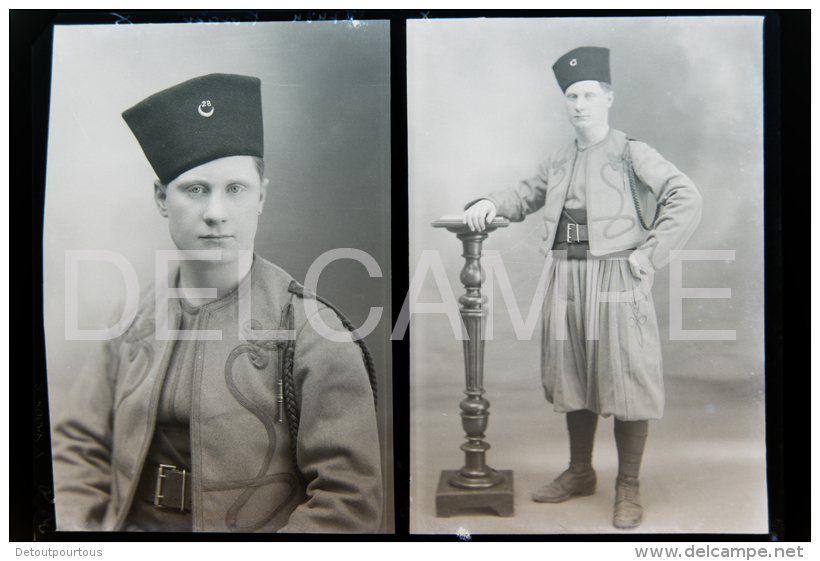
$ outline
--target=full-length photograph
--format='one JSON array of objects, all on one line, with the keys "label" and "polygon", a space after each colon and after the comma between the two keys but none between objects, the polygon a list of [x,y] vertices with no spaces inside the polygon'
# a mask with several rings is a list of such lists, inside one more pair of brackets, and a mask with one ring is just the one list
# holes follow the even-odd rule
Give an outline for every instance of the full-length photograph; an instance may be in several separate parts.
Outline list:
[{"label": "full-length photograph", "polygon": [[683,17],[442,20],[407,22],[408,73],[410,288],[402,313],[411,319],[411,532],[468,534],[679,533],[765,533],[768,529],[765,432],[763,278],[763,134],[762,17]]},{"label": "full-length photograph", "polygon": [[388,21],[241,22],[121,25],[56,25],[54,29],[43,245],[44,311],[57,531],[360,533],[393,532],[392,415],[390,336],[390,70]]}]

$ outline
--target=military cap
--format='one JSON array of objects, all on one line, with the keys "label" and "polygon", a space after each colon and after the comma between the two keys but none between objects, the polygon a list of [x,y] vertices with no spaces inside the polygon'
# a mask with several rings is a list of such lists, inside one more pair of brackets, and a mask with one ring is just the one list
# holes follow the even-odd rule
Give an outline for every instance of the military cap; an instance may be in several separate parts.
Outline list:
[{"label": "military cap", "polygon": [[576,82],[590,80],[611,83],[609,60],[609,48],[586,46],[573,49],[558,59],[553,66],[555,76],[563,93],[570,86]]},{"label": "military cap", "polygon": [[242,155],[263,157],[263,127],[261,103],[261,81],[255,77],[227,74],[211,74],[191,79],[152,95],[122,113],[124,119],[134,134],[160,181],[166,184],[190,169],[219,158]]}]

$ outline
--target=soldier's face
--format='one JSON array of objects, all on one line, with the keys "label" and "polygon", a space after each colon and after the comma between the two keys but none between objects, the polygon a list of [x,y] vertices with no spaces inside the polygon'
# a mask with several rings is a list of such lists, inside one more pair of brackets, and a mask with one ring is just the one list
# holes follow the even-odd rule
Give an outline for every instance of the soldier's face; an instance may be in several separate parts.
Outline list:
[{"label": "soldier's face", "polygon": [[252,250],[259,216],[264,204],[268,179],[261,180],[253,158],[249,156],[234,156],[214,160],[185,172],[165,186],[157,182],[155,186],[155,199],[161,214],[168,218],[170,234],[177,248],[183,250],[222,250],[222,261],[232,261],[236,259],[238,250]]},{"label": "soldier's face", "polygon": [[614,97],[613,93],[604,91],[599,82],[590,80],[577,82],[568,87],[565,93],[566,107],[571,124],[577,129],[584,129],[593,128],[608,124],[608,112],[613,103]]}]

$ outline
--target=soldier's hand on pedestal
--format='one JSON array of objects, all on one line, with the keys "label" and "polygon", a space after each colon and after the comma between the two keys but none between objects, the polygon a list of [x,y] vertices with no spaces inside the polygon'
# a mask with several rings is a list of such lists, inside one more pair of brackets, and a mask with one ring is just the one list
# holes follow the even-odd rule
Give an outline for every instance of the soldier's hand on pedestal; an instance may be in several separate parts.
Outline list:
[{"label": "soldier's hand on pedestal", "polygon": [[462,222],[470,227],[470,231],[483,231],[487,224],[491,223],[495,218],[497,213],[497,209],[494,203],[487,199],[482,199],[477,202],[467,209],[464,213]]}]

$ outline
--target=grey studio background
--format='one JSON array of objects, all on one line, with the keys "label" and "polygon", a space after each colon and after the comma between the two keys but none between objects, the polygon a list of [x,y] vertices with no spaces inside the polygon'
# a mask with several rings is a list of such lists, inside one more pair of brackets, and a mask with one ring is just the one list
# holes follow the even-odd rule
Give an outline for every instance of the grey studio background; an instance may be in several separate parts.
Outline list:
[{"label": "grey studio background", "polygon": [[[465,293],[458,276],[463,264],[461,244],[452,233],[429,226],[439,216],[460,213],[467,202],[536,174],[538,164],[552,151],[575,138],[551,66],[564,53],[583,44],[610,47],[614,100],[609,125],[649,144],[691,178],[704,196],[703,219],[686,249],[735,250],[735,261],[684,261],[683,287],[731,288],[731,299],[684,299],[683,329],[736,330],[736,341],[669,341],[669,268],[655,275],[653,291],[661,333],[667,404],[664,419],[651,422],[641,475],[644,518],[640,533],[764,533],[768,531],[764,415],[762,18],[715,17],[711,18],[515,19],[431,20],[407,21],[408,77],[410,274],[414,273],[423,250],[438,250],[455,297]],[[560,504],[534,504],[530,494],[567,468],[569,451],[565,417],[544,400],[540,379],[540,322],[531,341],[518,341],[496,283],[493,340],[486,343],[483,380],[490,405],[488,465],[497,469],[515,469],[515,517],[505,519],[482,513],[436,519],[434,497],[441,469],[460,469],[464,461],[459,403],[465,390],[462,343],[456,340],[445,314],[414,314],[411,324],[411,533],[615,533],[611,523],[617,462],[611,418],[599,421],[593,462],[598,472],[598,494]],[[541,237],[540,219],[532,218],[491,234],[482,249],[500,251],[522,316],[528,313],[544,261],[537,250]],[[418,302],[443,302],[432,275],[428,273]]]},{"label": "grey studio background", "polygon": [[[136,268],[141,287],[153,280],[155,249],[174,249],[165,220],[158,213],[152,196],[155,175],[120,113],[155,92],[200,75],[217,72],[257,75],[262,81],[266,174],[271,183],[256,239],[256,252],[302,281],[313,260],[330,249],[349,247],[364,250],[378,262],[383,277],[371,278],[362,264],[349,260],[334,261],[323,270],[317,292],[332,302],[356,325],[363,325],[371,307],[384,307],[381,324],[365,339],[373,354],[378,373],[379,394],[378,413],[385,486],[383,530],[393,532],[392,403],[390,346],[390,96],[389,21],[343,21],[306,23],[105,25],[55,27],[44,228],[44,309],[51,419],[68,404],[61,401],[95,342],[65,340],[65,249],[116,250]],[[112,263],[87,261],[79,266],[79,329],[103,329],[126,292],[121,272]]]}]

